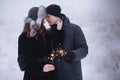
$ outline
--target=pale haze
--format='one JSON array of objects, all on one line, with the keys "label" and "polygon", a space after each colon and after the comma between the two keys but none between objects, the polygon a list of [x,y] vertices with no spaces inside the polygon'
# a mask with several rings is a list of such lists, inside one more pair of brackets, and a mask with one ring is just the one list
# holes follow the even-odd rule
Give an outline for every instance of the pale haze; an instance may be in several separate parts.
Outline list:
[{"label": "pale haze", "polygon": [[43,5],[47,7],[48,5],[52,4],[56,4],[60,5],[62,9],[62,13],[66,14],[69,18],[71,22],[76,24],[80,26],[82,29],[86,38],[89,48],[89,52],[87,56],[87,57],[82,60],[82,64],[83,80],[120,80],[120,0],[0,0],[0,80],[22,80],[23,78],[23,72],[20,71],[17,61],[18,51],[18,37],[22,31],[23,29],[24,23],[24,19],[27,15],[30,8],[34,6],[38,6]]}]

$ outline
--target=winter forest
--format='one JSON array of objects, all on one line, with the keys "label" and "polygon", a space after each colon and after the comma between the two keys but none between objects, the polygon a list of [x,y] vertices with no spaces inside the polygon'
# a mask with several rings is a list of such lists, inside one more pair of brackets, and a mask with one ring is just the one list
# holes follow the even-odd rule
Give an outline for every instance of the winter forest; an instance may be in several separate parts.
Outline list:
[{"label": "winter forest", "polygon": [[69,17],[70,21],[80,26],[81,26],[82,29],[85,35],[89,48],[89,52],[87,56],[87,57],[82,60],[82,64],[83,80],[120,80],[120,0],[0,0],[0,80],[22,80],[23,78],[23,72],[20,71],[17,61],[18,51],[18,37],[22,31],[23,29],[24,23],[24,19],[27,15],[30,8],[34,6],[38,6],[43,5],[47,7],[48,5],[52,4],[56,4],[60,5],[62,9],[62,13],[66,14],[67,17]]}]

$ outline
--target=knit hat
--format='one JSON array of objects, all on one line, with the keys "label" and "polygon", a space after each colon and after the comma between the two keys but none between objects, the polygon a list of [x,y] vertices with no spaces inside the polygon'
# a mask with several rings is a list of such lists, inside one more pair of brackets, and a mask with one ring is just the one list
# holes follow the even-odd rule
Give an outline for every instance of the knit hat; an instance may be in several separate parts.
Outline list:
[{"label": "knit hat", "polygon": [[33,7],[29,10],[28,14],[28,18],[27,16],[24,21],[25,23],[29,23],[30,25],[30,36],[33,37],[37,34],[37,30],[39,30],[41,26],[42,21],[46,16],[46,8],[43,6],[39,6],[41,7]]},{"label": "knit hat", "polygon": [[47,14],[48,14],[59,17],[61,16],[61,9],[59,5],[53,4],[51,5],[49,5],[46,9]]}]

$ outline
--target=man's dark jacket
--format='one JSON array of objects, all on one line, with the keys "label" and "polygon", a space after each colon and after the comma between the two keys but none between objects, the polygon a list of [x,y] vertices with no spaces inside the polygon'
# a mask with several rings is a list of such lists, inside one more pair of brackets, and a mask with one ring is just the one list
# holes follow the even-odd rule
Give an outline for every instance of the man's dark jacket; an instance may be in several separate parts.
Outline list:
[{"label": "man's dark jacket", "polygon": [[85,58],[88,53],[88,48],[85,37],[80,27],[79,26],[72,23],[71,24],[69,20],[63,13],[61,18],[63,21],[63,25],[62,30],[64,33],[63,48],[66,52],[68,52],[69,55],[69,52],[75,55],[75,58],[72,63],[69,63],[65,62],[64,58],[61,59],[61,61],[56,62],[56,67],[58,80],[82,80],[82,74],[81,63],[81,59]]}]

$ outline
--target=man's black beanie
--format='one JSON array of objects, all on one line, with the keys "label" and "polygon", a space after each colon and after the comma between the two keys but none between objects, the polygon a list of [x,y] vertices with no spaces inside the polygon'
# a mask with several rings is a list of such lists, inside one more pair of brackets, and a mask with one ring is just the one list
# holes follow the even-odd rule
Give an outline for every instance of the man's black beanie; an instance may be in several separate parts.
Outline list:
[{"label": "man's black beanie", "polygon": [[59,5],[53,4],[51,5],[49,5],[46,9],[47,14],[49,14],[57,17],[61,17],[61,9]]}]

